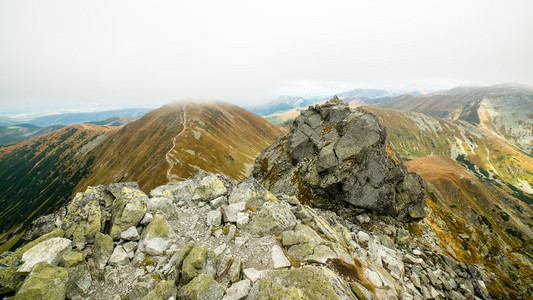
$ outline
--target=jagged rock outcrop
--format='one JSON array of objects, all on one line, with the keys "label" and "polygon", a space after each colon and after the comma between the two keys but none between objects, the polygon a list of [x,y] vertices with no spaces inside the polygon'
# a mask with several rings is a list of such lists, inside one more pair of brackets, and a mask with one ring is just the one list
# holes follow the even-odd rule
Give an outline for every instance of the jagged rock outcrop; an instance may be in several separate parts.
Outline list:
[{"label": "jagged rock outcrop", "polygon": [[[74,246],[75,234],[68,236],[62,228],[55,228],[11,253],[5,253],[0,260],[0,295],[14,295],[15,299],[41,298],[60,299],[110,299],[117,297],[133,299],[268,299],[421,299],[440,298],[455,299],[490,298],[489,287],[499,277],[480,266],[458,261],[445,253],[426,223],[406,224],[389,217],[363,222],[346,220],[334,212],[302,204],[305,199],[283,194],[273,195],[252,179],[237,183],[228,182],[224,176],[200,172],[187,181],[170,183],[153,190],[149,197],[130,184],[89,188],[86,195],[76,196],[65,213],[57,215],[56,226],[62,226],[78,215],[83,223],[95,216],[87,215],[94,203],[98,203],[101,226],[93,238]],[[18,271],[24,263],[23,257],[49,251],[41,246],[61,240],[64,244],[48,262],[36,263],[28,273]],[[222,218],[231,205],[248,223],[236,217]],[[128,208],[128,203],[133,203],[145,211],[144,216],[140,216],[139,210]],[[140,239],[129,237],[136,236],[132,230],[136,231]],[[210,186],[215,190],[207,191],[205,186]],[[84,197],[92,201],[78,201]],[[223,183],[224,191],[217,180]]]},{"label": "jagged rock outcrop", "polygon": [[279,138],[256,159],[253,172],[253,176],[273,193],[283,193],[294,195],[322,208],[340,208],[344,210],[348,203],[354,208],[370,211],[382,215],[392,216],[403,221],[413,221],[423,219],[426,194],[424,184],[420,176],[407,171],[401,160],[386,142],[385,128],[381,126],[375,116],[361,109],[351,110],[347,104],[335,97],[323,105],[311,106],[296,118],[289,133]]}]

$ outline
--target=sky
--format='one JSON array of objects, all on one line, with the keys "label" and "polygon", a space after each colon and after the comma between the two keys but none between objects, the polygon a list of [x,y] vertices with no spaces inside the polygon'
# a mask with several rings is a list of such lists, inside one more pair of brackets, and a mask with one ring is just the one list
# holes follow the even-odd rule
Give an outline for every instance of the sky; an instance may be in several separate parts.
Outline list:
[{"label": "sky", "polygon": [[116,0],[112,1],[0,0],[0,113],[17,110],[29,111],[57,107],[156,107],[176,99],[220,99],[243,105],[257,103],[286,94],[305,97],[324,96],[357,88],[409,89],[414,88],[442,89],[462,85],[488,85],[512,81],[533,86],[533,1],[529,0],[441,0],[291,1],[232,1],[164,1]]}]

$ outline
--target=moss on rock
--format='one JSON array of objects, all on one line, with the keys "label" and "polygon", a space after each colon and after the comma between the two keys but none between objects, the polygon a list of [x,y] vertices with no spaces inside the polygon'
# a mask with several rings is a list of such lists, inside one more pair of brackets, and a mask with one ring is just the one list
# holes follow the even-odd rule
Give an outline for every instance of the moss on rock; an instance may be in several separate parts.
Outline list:
[{"label": "moss on rock", "polygon": [[65,299],[66,295],[66,289],[68,278],[68,274],[67,270],[61,267],[55,267],[45,263],[38,263],[26,279],[14,298],[15,300],[30,299],[45,299],[49,300],[58,299]]},{"label": "moss on rock", "polygon": [[112,209],[112,226],[110,234],[113,239],[120,239],[120,233],[132,226],[137,226],[144,216],[146,212],[147,208],[148,197],[142,191],[128,187],[123,187],[119,195],[115,200]]},{"label": "moss on rock", "polygon": [[271,299],[269,295],[283,295],[291,299],[357,299],[349,285],[329,269],[310,266],[286,270],[274,270],[267,273],[258,281],[254,287],[257,299]]},{"label": "moss on rock", "polygon": [[175,283],[172,281],[168,281],[164,280],[160,282],[159,283],[155,289],[154,289],[144,297],[141,299],[146,300],[165,300],[170,298],[173,297],[175,298],[177,294],[177,289]]},{"label": "moss on rock", "polygon": [[294,228],[297,222],[296,218],[288,207],[279,203],[266,203],[262,209],[254,216],[248,227],[252,232],[257,233],[278,235],[287,230]]},{"label": "moss on rock", "polygon": [[200,274],[205,262],[206,258],[207,248],[205,247],[201,247],[196,244],[190,252],[183,262],[181,273],[181,283],[185,284],[192,280],[192,279]]},{"label": "moss on rock", "polygon": [[179,289],[178,294],[178,299],[189,300],[202,300],[221,299],[224,294],[224,288],[209,275],[203,274],[196,277],[186,285]]}]

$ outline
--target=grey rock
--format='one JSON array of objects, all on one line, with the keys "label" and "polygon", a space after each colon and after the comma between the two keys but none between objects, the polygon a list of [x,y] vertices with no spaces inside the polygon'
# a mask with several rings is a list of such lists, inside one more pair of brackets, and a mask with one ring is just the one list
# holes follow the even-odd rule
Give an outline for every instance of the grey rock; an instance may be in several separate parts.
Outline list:
[{"label": "grey rock", "polygon": [[37,263],[45,262],[53,266],[57,266],[61,262],[63,255],[72,250],[72,242],[68,239],[56,237],[48,240],[43,241],[37,244],[31,248],[23,254],[21,260],[24,263],[18,269],[18,273],[29,273]]},{"label": "grey rock", "polygon": [[178,290],[177,298],[187,300],[202,300],[221,299],[224,294],[224,288],[210,276],[205,274],[203,274],[196,277],[187,284]]},{"label": "grey rock", "polygon": [[236,282],[240,280],[240,276],[242,268],[242,262],[240,258],[234,258],[234,259],[228,271],[228,277],[231,283],[232,282]]},{"label": "grey rock", "polygon": [[220,211],[221,210],[215,210],[207,213],[207,221],[206,219],[207,226],[217,226],[221,224],[222,214]]},{"label": "grey rock", "polygon": [[211,201],[210,200],[210,205],[213,209],[217,209],[224,205],[228,204],[228,201],[226,197],[225,196],[221,196],[217,198],[216,198]]},{"label": "grey rock", "polygon": [[424,181],[417,174],[409,173],[396,153],[386,142],[385,128],[379,124],[377,117],[361,109],[350,110],[347,104],[337,99],[333,99],[327,103],[308,108],[295,119],[288,134],[277,139],[275,143],[262,152],[256,160],[252,175],[263,185],[275,194],[289,194],[306,200],[317,206],[325,208],[333,208],[339,211],[345,210],[345,203],[350,203],[353,207],[395,217],[402,221],[413,221],[422,219],[425,215],[424,209],[426,196]]},{"label": "grey rock", "polygon": [[253,268],[247,268],[243,270],[243,272],[244,276],[253,283],[254,283],[259,279],[261,278],[261,272]]},{"label": "grey rock", "polygon": [[294,228],[296,224],[296,218],[288,207],[279,203],[266,203],[263,207],[252,219],[246,228],[255,233],[274,234],[279,234],[286,230]]},{"label": "grey rock", "polygon": [[357,234],[358,241],[362,242],[363,243],[368,243],[370,239],[370,236],[366,233],[362,231],[359,231]]},{"label": "grey rock", "polygon": [[149,224],[152,220],[153,219],[153,215],[150,213],[146,213],[140,223],[141,225],[145,226]]},{"label": "grey rock", "polygon": [[88,267],[86,263],[82,263],[68,269],[68,279],[66,289],[66,296],[71,299],[77,296],[79,296],[88,292],[92,284],[92,280],[90,272]]},{"label": "grey rock", "polygon": [[26,230],[22,238],[22,239],[26,241],[30,241],[34,240],[39,237],[52,231],[55,225],[55,222],[59,215],[59,211],[56,213],[42,216],[33,221]]},{"label": "grey rock", "polygon": [[224,222],[230,222],[234,223],[237,222],[237,213],[242,212],[245,210],[246,206],[246,202],[242,201],[243,202],[239,202],[233,203],[227,206],[222,206],[221,209]]},{"label": "grey rock", "polygon": [[133,225],[126,230],[121,233],[121,239],[127,240],[130,241],[136,241],[140,239],[140,238],[139,234],[137,230]]},{"label": "grey rock", "polygon": [[370,216],[369,218],[368,214],[364,213],[362,214],[361,214],[356,217],[359,223],[363,224],[371,222],[370,221]]},{"label": "grey rock", "polygon": [[228,198],[228,202],[231,204],[241,202],[245,202],[245,207],[253,207],[259,210],[265,201],[275,201],[275,196],[262,186],[253,178],[250,178],[240,182],[231,193]]},{"label": "grey rock", "polygon": [[424,262],[421,258],[417,257],[414,256],[410,254],[406,254],[403,259],[403,262],[410,264],[422,264]]},{"label": "grey rock", "polygon": [[272,260],[274,269],[284,268],[287,267],[291,266],[291,265],[288,259],[287,259],[280,246],[276,245],[275,244],[272,248]]},{"label": "grey rock", "polygon": [[124,250],[128,253],[133,252],[137,247],[138,243],[136,242],[131,241],[124,244],[123,245]]},{"label": "grey rock", "polygon": [[93,255],[96,267],[100,269],[104,268],[108,261],[113,251],[114,246],[112,238],[108,235],[100,233],[96,233],[95,242],[93,249]]},{"label": "grey rock", "polygon": [[223,299],[224,300],[239,300],[243,299],[247,296],[251,286],[250,280],[246,279],[245,279],[232,284],[227,290],[226,288],[226,293]]},{"label": "grey rock", "polygon": [[130,299],[133,300],[139,300],[146,296],[146,295],[156,287],[158,283],[150,276],[145,276],[147,277],[142,277],[134,283],[132,288],[129,294]]},{"label": "grey rock", "polygon": [[238,212],[237,214],[237,218],[236,223],[238,228],[241,228],[248,224],[250,219],[249,218],[249,214],[245,212]]},{"label": "grey rock", "polygon": [[129,257],[127,253],[121,245],[115,247],[111,256],[109,259],[109,263],[110,265],[119,266],[125,265],[130,262],[129,261]]},{"label": "grey rock", "polygon": [[144,230],[139,244],[139,249],[146,252],[151,255],[160,255],[169,248],[172,242],[176,238],[176,234],[163,215],[157,213],[154,217],[152,221]]}]

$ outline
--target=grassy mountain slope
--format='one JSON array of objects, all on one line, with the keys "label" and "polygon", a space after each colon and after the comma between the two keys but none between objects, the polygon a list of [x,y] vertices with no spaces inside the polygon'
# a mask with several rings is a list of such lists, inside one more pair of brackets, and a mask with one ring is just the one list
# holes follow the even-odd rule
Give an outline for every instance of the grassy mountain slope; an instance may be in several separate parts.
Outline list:
[{"label": "grassy mountain slope", "polygon": [[377,115],[381,122],[387,129],[387,136],[389,141],[397,150],[402,158],[409,160],[434,155],[447,156],[461,162],[475,172],[476,175],[486,180],[490,180],[499,185],[514,196],[526,202],[533,203],[533,158],[525,154],[502,138],[492,134],[465,121],[449,121],[413,112],[407,112],[391,109],[372,107],[365,107],[365,109]]},{"label": "grassy mountain slope", "polygon": [[[101,126],[85,124],[79,124],[66,127],[53,132],[14,144],[0,146],[0,176],[1,180],[0,199],[0,205],[2,209],[0,213],[0,242],[5,241],[12,237],[20,237],[23,230],[32,220],[41,215],[49,213],[62,206],[71,195],[79,181],[88,174],[88,167],[94,159],[91,150],[109,133],[109,129]],[[11,240],[11,244],[15,242],[17,238]]]},{"label": "grassy mountain slope", "polygon": [[275,126],[270,124],[263,119],[237,106],[221,102],[206,104],[183,103],[175,102],[148,113],[143,118],[126,126],[104,141],[95,154],[99,161],[90,169],[92,175],[78,184],[78,190],[83,190],[87,185],[106,184],[119,181],[138,181],[143,190],[148,190],[172,180],[183,180],[199,169],[225,174],[236,179],[244,179],[257,154],[274,141],[282,132]]},{"label": "grassy mountain slope", "polygon": [[4,126],[0,126],[0,144],[4,144],[21,141],[27,139],[53,131],[64,127],[60,125],[56,125],[44,128],[29,124],[18,124],[20,125]]},{"label": "grassy mountain slope", "polygon": [[86,123],[97,125],[106,126],[120,126],[128,124],[138,119],[139,118],[133,117],[112,117],[104,120],[87,122]]},{"label": "grassy mountain slope", "polygon": [[148,113],[140,119],[122,127],[107,127],[84,123],[66,127],[60,130],[24,141],[0,147],[0,204],[2,208],[0,216],[0,243],[8,241],[0,250],[5,250],[19,239],[27,225],[38,216],[51,212],[76,192],[85,190],[87,186],[125,181],[137,181],[144,191],[148,191],[171,180],[187,178],[198,169],[225,174],[236,179],[245,179],[257,155],[282,133],[279,128],[237,106],[221,102],[206,104],[182,103],[171,103]]},{"label": "grassy mountain slope", "polygon": [[495,273],[500,280],[488,286],[492,294],[508,298],[514,295],[516,284],[527,286],[529,277],[533,274],[533,266],[523,262],[520,257],[529,255],[533,245],[533,212],[530,206],[512,197],[502,189],[488,181],[481,180],[470,170],[448,157],[440,156],[431,156],[406,162],[409,171],[415,172],[422,176],[425,182],[428,194],[426,223],[430,225],[439,238],[442,248],[461,261],[466,261],[470,263],[482,263],[491,271]]},{"label": "grassy mountain slope", "polygon": [[397,97],[377,105],[381,107],[390,108],[401,110],[418,112],[450,120],[460,120],[468,122],[504,138],[527,154],[533,154],[533,87],[514,84],[503,84],[489,87],[466,88],[462,87],[449,90],[441,93],[419,96],[408,94]]}]

